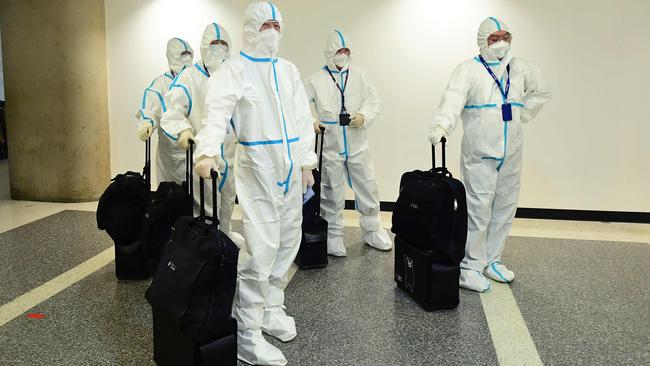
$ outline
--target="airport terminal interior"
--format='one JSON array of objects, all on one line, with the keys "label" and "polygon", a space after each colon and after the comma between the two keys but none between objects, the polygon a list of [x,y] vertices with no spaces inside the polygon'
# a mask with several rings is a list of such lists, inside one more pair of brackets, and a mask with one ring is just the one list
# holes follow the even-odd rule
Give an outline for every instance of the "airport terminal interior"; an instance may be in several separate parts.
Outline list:
[{"label": "airport terminal interior", "polygon": [[[0,123],[0,365],[503,365],[650,365],[650,155],[648,110],[650,3],[643,1],[487,1],[369,0],[350,1],[156,0],[8,0],[0,2]],[[159,182],[171,183],[183,198],[160,217],[179,212],[165,229],[156,227],[146,239],[140,228],[166,198]],[[212,196],[211,181],[217,187],[219,221],[221,228],[200,211],[199,195]],[[138,238],[126,241],[117,238],[136,221]],[[162,243],[156,255],[146,249],[152,235]],[[125,190],[129,183],[146,190],[146,199]],[[197,306],[203,306],[201,322],[191,324]],[[232,327],[214,318],[225,311]],[[323,221],[326,227],[319,232],[309,224]],[[192,198],[185,182],[192,171]],[[187,163],[185,146],[195,153]],[[200,189],[199,176],[206,177],[205,189]],[[433,239],[415,243],[430,232]]]}]

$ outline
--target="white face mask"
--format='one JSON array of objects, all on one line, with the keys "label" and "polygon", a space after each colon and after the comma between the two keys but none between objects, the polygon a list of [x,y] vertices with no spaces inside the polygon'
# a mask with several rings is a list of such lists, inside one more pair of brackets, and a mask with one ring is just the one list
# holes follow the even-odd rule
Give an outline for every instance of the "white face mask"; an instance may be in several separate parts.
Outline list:
[{"label": "white face mask", "polygon": [[279,50],[281,37],[281,34],[274,29],[270,28],[259,33],[260,40],[263,45],[265,49],[269,54],[270,56],[274,57]]},{"label": "white face mask", "polygon": [[506,55],[510,48],[510,43],[509,43],[505,41],[499,41],[489,46],[489,48],[494,54],[497,58],[502,59]]},{"label": "white face mask", "polygon": [[343,68],[348,65],[350,58],[350,56],[344,53],[340,54],[337,54],[333,57],[333,61],[336,66]]},{"label": "white face mask", "polygon": [[180,59],[182,64],[185,66],[191,66],[193,61],[193,57],[191,54],[187,54],[185,55],[181,55]]},{"label": "white face mask", "polygon": [[223,62],[227,58],[228,54],[228,46],[221,44],[211,44],[207,52],[205,61],[203,60],[204,64],[208,69],[211,73],[217,70],[217,69]]}]

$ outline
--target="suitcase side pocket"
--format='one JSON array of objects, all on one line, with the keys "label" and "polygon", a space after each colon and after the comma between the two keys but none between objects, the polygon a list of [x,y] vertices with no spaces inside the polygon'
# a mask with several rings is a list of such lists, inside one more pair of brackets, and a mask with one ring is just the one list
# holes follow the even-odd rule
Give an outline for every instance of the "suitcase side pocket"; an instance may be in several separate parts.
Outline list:
[{"label": "suitcase side pocket", "polygon": [[145,296],[152,307],[165,312],[175,320],[179,324],[189,307],[191,300],[192,290],[196,281],[206,262],[178,246],[170,243],[162,257],[153,280],[150,286],[147,290]]}]

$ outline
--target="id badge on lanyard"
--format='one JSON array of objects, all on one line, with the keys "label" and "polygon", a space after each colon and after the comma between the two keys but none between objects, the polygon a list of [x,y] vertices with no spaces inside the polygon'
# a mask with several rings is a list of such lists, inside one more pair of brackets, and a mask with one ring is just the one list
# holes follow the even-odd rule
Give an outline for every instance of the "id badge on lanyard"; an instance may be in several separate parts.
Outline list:
[{"label": "id badge on lanyard", "polygon": [[508,76],[506,85],[505,90],[501,83],[481,55],[479,55],[479,59],[495,82],[503,98],[504,102],[502,106],[502,118],[504,122],[512,121],[512,104],[508,103],[507,100],[510,87],[510,64],[507,65],[507,70]]},{"label": "id badge on lanyard", "polygon": [[342,107],[339,116],[339,122],[340,126],[349,126],[351,122],[351,116],[347,111],[345,105],[345,90],[347,86],[350,72],[349,68],[346,74],[346,78],[342,89],[336,80],[334,76],[327,66],[323,67],[328,73],[337,87],[341,94]]}]

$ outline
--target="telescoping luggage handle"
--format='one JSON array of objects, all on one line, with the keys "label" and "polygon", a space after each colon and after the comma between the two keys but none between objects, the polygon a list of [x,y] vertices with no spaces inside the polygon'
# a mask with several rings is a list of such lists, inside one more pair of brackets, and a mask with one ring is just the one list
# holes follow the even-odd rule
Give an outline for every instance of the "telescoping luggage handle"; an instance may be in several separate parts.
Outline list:
[{"label": "telescoping luggage handle", "polygon": [[189,140],[189,148],[186,152],[186,183],[188,187],[188,193],[192,199],[194,198],[193,193],[193,162],[194,144],[194,140]]},{"label": "telescoping luggage handle", "polygon": [[[322,165],[323,153],[324,139],[325,127],[321,126],[319,128],[321,132],[320,134],[317,133],[316,136],[315,152],[319,155],[319,159],[318,171],[320,172],[322,177]],[[320,136],[321,134],[320,141],[320,152],[319,154],[318,153],[318,148],[319,134]]]},{"label": "telescoping luggage handle", "polygon": [[[323,159],[324,141],[324,136],[326,128],[324,126],[320,126],[319,128],[321,132],[322,133],[316,135],[316,139],[315,150],[319,148],[318,147],[319,135],[320,135],[320,151],[318,155],[319,155],[318,171],[320,173],[321,181],[321,186],[322,184],[323,175],[322,164]],[[321,202],[322,191],[321,190],[321,194],[318,195],[317,202],[318,207],[320,208]],[[316,212],[318,212],[318,216],[320,216],[320,209]]]},{"label": "telescoping luggage handle", "polygon": [[148,201],[151,189],[151,143],[149,137],[145,142],[145,163],[143,171],[143,176],[144,176],[147,189],[147,199]]},{"label": "telescoping luggage handle", "polygon": [[432,145],[432,165],[433,171],[443,173],[448,175],[451,176],[451,174],[448,170],[446,166],[446,141],[447,141],[445,137],[442,137],[440,144],[442,147],[442,163],[441,167],[437,167],[436,162],[436,156],[435,147],[436,146]]},{"label": "telescoping luggage handle", "polygon": [[[214,225],[218,228],[219,222],[218,216],[217,209],[218,211],[217,202],[217,196],[218,192],[217,189],[217,185],[218,173],[213,168],[210,173],[211,177],[212,201],[212,208],[213,212],[212,219]],[[200,194],[200,214],[199,218],[206,219],[205,206],[205,199],[204,178],[199,176]]]}]

